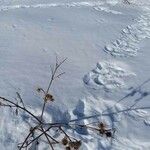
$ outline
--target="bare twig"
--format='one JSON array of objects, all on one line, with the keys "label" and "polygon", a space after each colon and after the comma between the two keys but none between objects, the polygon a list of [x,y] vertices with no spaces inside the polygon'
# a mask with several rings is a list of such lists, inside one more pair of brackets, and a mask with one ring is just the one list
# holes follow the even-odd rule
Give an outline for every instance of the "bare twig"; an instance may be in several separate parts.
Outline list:
[{"label": "bare twig", "polygon": [[20,100],[20,102],[21,102],[23,107],[25,108],[25,105],[21,96],[19,92],[16,92],[17,96]]},{"label": "bare twig", "polygon": [[[44,142],[46,137],[46,141],[52,150],[54,150],[54,148],[53,144],[62,144],[66,148],[68,147],[74,149],[79,149],[79,148],[81,145],[81,141],[76,139],[76,138],[70,136],[64,129],[66,126],[70,128],[72,130],[74,130],[74,127],[72,126],[84,128],[95,131],[99,131],[99,133],[105,134],[107,137],[112,135],[112,129],[102,128],[102,129],[97,126],[93,125],[94,123],[90,126],[88,124],[86,125],[75,124],[73,123],[77,120],[72,120],[68,123],[55,122],[53,123],[45,123],[43,120],[43,113],[44,115],[46,105],[48,100],[51,101],[53,101],[53,96],[49,92],[51,87],[53,83],[56,79],[61,77],[66,72],[60,72],[58,71],[61,66],[66,60],[68,58],[66,58],[59,62],[57,56],[56,57],[56,61],[53,69],[51,66],[51,75],[49,83],[47,89],[45,90],[41,88],[38,88],[37,90],[38,92],[42,91],[43,95],[42,96],[44,95],[44,100],[43,105],[41,109],[41,115],[39,119],[32,111],[31,111],[26,107],[25,106],[24,102],[20,94],[21,93],[16,92],[17,96],[20,101],[20,103],[17,101],[16,103],[6,98],[2,97],[0,97],[0,106],[8,107],[17,109],[16,110],[16,114],[18,114],[18,110],[21,110],[25,112],[30,116],[28,117],[32,117],[37,121],[34,127],[32,126],[30,129],[30,131],[25,138],[23,142],[18,144],[18,146],[19,150],[21,150],[24,148],[27,150],[27,149],[32,143],[37,141],[36,145],[37,144],[42,140],[44,136]],[[60,136],[56,138],[54,138],[56,137],[51,135],[50,129],[55,129],[61,132],[61,135],[65,136],[63,138],[62,140]],[[27,123],[29,123],[28,120]]]},{"label": "bare twig", "polygon": [[59,128],[70,141],[72,141],[69,135],[63,130],[61,126]]},{"label": "bare twig", "polygon": [[[47,136],[53,140],[54,142],[58,144],[59,143],[56,139],[51,136],[46,132]],[[43,130],[39,128],[37,129],[42,132],[43,132]]]},{"label": "bare twig", "polygon": [[50,140],[49,139],[48,135],[46,134],[44,129],[42,128],[44,127],[41,127],[42,131],[44,134],[52,150],[54,150],[53,146]]},{"label": "bare twig", "polygon": [[[33,127],[35,128],[30,128],[30,132],[29,133],[25,139],[21,146],[19,146],[19,150],[21,150],[27,142],[30,136],[32,136],[34,132],[38,127],[38,126]],[[26,145],[26,147],[27,147],[27,146]]]},{"label": "bare twig", "polygon": [[[28,143],[26,146],[28,146],[38,139],[42,136],[53,127],[50,127],[44,131],[39,135]],[[23,148],[24,148],[24,147],[23,146]]]},{"label": "bare twig", "polygon": [[50,88],[53,83],[53,81],[57,78],[58,78],[65,73],[61,73],[57,75],[56,74],[59,68],[67,59],[68,58],[63,59],[62,61],[58,62],[58,59],[56,55],[56,60],[55,67],[53,70],[51,67],[51,74],[52,72],[51,76],[48,86],[47,90],[46,90],[43,104],[42,109],[41,115],[41,119],[42,121],[44,110],[45,110],[46,102],[45,98],[46,96],[49,92]]}]

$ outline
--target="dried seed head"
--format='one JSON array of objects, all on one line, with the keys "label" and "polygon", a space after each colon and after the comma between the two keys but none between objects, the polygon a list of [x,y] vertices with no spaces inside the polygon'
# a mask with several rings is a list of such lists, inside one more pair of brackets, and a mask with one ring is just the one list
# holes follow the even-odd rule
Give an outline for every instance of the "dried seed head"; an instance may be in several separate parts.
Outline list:
[{"label": "dried seed head", "polygon": [[69,144],[68,143],[68,141],[67,137],[64,137],[62,140],[62,144],[65,145]]},{"label": "dried seed head", "polygon": [[72,149],[74,146],[74,142],[71,142],[70,140],[69,145]]},{"label": "dried seed head", "polygon": [[80,147],[82,143],[80,142],[82,141],[77,141],[75,142],[69,142],[69,145],[70,147],[76,149],[74,150],[78,150]]},{"label": "dried seed head", "polygon": [[32,127],[30,127],[30,132],[32,132],[34,128]]},{"label": "dried seed head", "polygon": [[50,94],[46,94],[45,97],[45,101],[54,101],[54,99],[52,95]]},{"label": "dried seed head", "polygon": [[67,145],[66,150],[70,150],[72,149],[68,146]]},{"label": "dried seed head", "polygon": [[81,147],[82,142],[81,141],[77,141],[78,148]]},{"label": "dried seed head", "polygon": [[100,129],[99,128],[99,133],[102,134],[104,134],[104,131]]},{"label": "dried seed head", "polygon": [[101,129],[106,127],[106,125],[102,122],[101,121],[98,125],[99,129],[100,127]]}]

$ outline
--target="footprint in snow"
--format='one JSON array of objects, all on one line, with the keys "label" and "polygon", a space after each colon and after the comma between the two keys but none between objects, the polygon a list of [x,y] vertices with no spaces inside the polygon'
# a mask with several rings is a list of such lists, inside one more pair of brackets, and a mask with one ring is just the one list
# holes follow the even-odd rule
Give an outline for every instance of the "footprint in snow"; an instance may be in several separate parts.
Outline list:
[{"label": "footprint in snow", "polygon": [[139,45],[140,41],[141,41],[146,38],[150,38],[150,13],[146,13],[145,15],[142,15],[137,19],[136,23],[128,26],[124,29],[123,29],[119,38],[113,42],[105,46],[104,51],[112,55],[113,56],[127,57],[132,56],[136,56],[138,51],[140,50]]},{"label": "footprint in snow", "polygon": [[119,89],[125,87],[126,87],[125,81],[128,79],[129,79],[136,75],[135,74],[128,70],[123,68],[124,67],[120,64],[122,63],[105,62],[98,62],[96,68],[94,69],[84,76],[83,80],[84,84],[88,87],[90,87],[94,89],[103,89],[104,91],[111,92],[117,89]]}]

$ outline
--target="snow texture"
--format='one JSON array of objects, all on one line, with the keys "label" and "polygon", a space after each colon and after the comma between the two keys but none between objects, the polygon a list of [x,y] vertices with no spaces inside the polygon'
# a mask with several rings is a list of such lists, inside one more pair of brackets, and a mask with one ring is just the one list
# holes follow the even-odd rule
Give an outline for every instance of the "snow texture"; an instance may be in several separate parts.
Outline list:
[{"label": "snow texture", "polygon": [[[149,99],[150,91],[150,63],[149,58],[150,54],[149,50],[150,46],[150,0],[131,0],[131,4],[126,4],[121,0],[89,0],[87,1],[75,0],[0,0],[0,95],[15,101],[16,95],[16,91],[20,93],[28,108],[38,116],[41,112],[41,107],[43,102],[35,91],[36,87],[41,87],[45,89],[47,86],[50,74],[50,64],[54,63],[56,55],[69,58],[62,68],[66,73],[64,76],[52,86],[51,93],[55,96],[55,101],[47,107],[44,119],[53,122],[74,122],[80,124],[89,124],[93,122],[101,121],[106,122],[109,128],[116,128],[115,138],[111,140],[89,131],[76,127],[75,131],[68,130],[70,135],[75,136],[83,141],[81,150],[150,150],[150,136],[149,132],[150,128],[150,103]],[[20,116],[16,116],[12,109],[0,108],[0,150],[17,150],[17,144],[23,140],[28,132],[30,125],[35,123],[26,114],[19,112]],[[50,148],[44,143],[37,146],[34,142],[28,150],[47,150]],[[58,147],[55,149],[63,149]]]}]

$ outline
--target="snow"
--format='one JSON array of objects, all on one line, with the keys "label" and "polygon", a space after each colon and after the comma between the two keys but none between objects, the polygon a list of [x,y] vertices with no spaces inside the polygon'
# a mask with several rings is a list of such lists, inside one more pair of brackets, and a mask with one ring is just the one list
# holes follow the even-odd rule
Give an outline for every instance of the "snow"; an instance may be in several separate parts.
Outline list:
[{"label": "snow", "polygon": [[[54,64],[56,54],[62,58],[67,57],[68,59],[62,69],[66,74],[52,86],[51,92],[56,100],[46,108],[45,119],[54,122],[66,122],[70,121],[81,124],[86,124],[97,121],[105,121],[110,128],[116,128],[115,138],[112,141],[90,131],[82,130],[77,127],[75,131],[68,130],[69,134],[76,136],[78,138],[82,139],[83,143],[81,149],[86,150],[146,150],[150,149],[149,135],[150,123],[150,103],[149,98],[150,90],[150,63],[149,58],[150,54],[149,50],[150,46],[150,0],[132,0],[130,5],[125,4],[120,0],[90,0],[86,1],[76,0],[6,0],[1,0],[0,5],[0,95],[11,99],[15,101],[16,95],[16,91],[20,93],[25,101],[26,105],[35,113],[39,115],[41,111],[42,101],[35,90],[38,86],[46,89],[50,74],[50,64]],[[29,128],[27,121],[34,123],[24,113],[18,112],[22,115],[17,116],[9,109],[0,108],[0,150],[16,150],[18,143],[23,140]],[[45,144],[41,144],[38,148],[34,148],[34,143],[30,149],[47,150],[48,148]]]},{"label": "snow", "polygon": [[[130,72],[125,70],[129,70],[130,69],[126,69],[125,68],[126,67],[122,67],[118,66],[123,64],[120,63],[120,65],[119,62],[115,63],[114,62],[110,62],[106,61],[108,62],[101,62],[97,63],[97,67],[89,73],[88,74],[84,76],[83,80],[85,84],[94,88],[96,88],[101,87],[108,92],[109,91],[113,91],[115,89],[121,88],[125,86],[124,80],[130,79],[133,75],[134,76],[136,75]],[[94,86],[95,84],[95,87]]]},{"label": "snow", "polygon": [[119,39],[118,39],[110,45],[106,46],[105,48],[106,52],[108,52],[112,54],[110,55],[127,56],[136,56],[138,51],[139,51],[139,46],[138,46],[140,41],[146,38],[148,38],[150,37],[149,22],[150,14],[148,13],[145,14],[140,16],[136,21],[137,23],[126,27],[126,29],[123,29],[121,35]]}]

